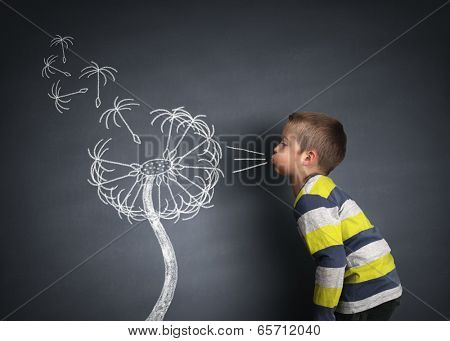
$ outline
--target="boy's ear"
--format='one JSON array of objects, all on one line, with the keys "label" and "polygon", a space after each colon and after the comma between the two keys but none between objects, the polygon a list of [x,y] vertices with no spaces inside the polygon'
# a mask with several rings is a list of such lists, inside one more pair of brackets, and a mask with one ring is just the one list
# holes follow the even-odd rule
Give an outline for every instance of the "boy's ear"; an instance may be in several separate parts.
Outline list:
[{"label": "boy's ear", "polygon": [[306,154],[306,158],[304,158],[308,161],[312,161],[316,159],[318,155],[316,151],[314,150],[308,150]]}]

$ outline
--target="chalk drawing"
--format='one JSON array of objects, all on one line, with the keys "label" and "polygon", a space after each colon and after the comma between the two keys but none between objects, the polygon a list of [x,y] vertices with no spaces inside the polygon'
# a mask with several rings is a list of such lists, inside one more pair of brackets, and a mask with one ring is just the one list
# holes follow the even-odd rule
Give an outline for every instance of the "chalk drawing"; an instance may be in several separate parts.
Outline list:
[{"label": "chalk drawing", "polygon": [[[177,221],[191,219],[197,215],[202,207],[210,209],[215,187],[223,173],[219,168],[219,163],[222,157],[222,149],[214,137],[214,125],[209,126],[203,119],[203,115],[193,116],[181,107],[172,110],[158,109],[151,112],[153,125],[158,121],[163,135],[167,137],[162,153],[155,158],[149,159],[141,163],[125,163],[106,159],[105,154],[109,149],[108,144],[112,139],[101,140],[88,152],[93,161],[91,166],[89,183],[97,188],[97,194],[102,202],[113,207],[117,211],[120,218],[126,217],[129,222],[147,220],[152,228],[161,247],[165,266],[165,280],[160,296],[146,320],[163,320],[173,298],[177,282],[178,268],[174,248],[161,222],[162,219]],[[182,139],[191,135],[199,139],[195,146],[181,153]],[[181,139],[175,143],[173,134],[181,134]]]},{"label": "chalk drawing", "polygon": [[125,110],[131,110],[131,106],[139,106],[139,103],[135,103],[133,99],[123,99],[119,101],[118,100],[119,97],[116,97],[114,101],[114,107],[105,111],[101,116],[99,120],[100,124],[104,118],[106,128],[109,129],[109,122],[112,115],[112,121],[117,127],[121,127],[117,120],[117,115],[126,127],[132,136],[134,142],[140,145],[141,141],[138,135],[133,132],[129,125],[126,121],[121,112]]},{"label": "chalk drawing", "polygon": [[59,79],[57,82],[52,84],[51,91],[48,95],[50,98],[54,100],[54,105],[58,112],[63,113],[62,109],[63,110],[69,110],[69,108],[65,106],[63,106],[71,101],[71,96],[78,94],[83,94],[87,92],[89,88],[82,88],[77,91],[71,93],[63,94],[63,96],[60,92],[61,90],[61,86],[59,86]]},{"label": "chalk drawing", "polygon": [[[240,151],[243,151],[247,153],[261,155],[266,155],[263,153],[249,150],[241,148],[236,147],[226,146],[227,148]],[[242,169],[235,170],[231,173],[236,173],[255,168],[262,166],[267,164],[269,162],[263,162],[256,165],[249,166]],[[240,161],[265,161],[266,159],[267,158],[256,157],[256,156],[252,158],[236,158],[233,160]]]},{"label": "chalk drawing", "polygon": [[67,36],[63,37],[59,35],[56,35],[51,41],[50,46],[53,46],[60,45],[62,50],[62,59],[63,63],[66,63],[65,49],[66,51],[69,47],[69,43],[71,45],[73,45],[73,40],[74,38],[70,36]]},{"label": "chalk drawing", "polygon": [[68,72],[63,71],[53,66],[52,65],[57,57],[57,55],[51,55],[47,58],[48,59],[44,58],[44,67],[41,72],[41,74],[43,78],[45,77],[50,78],[50,74],[51,76],[57,72],[62,74],[67,77],[71,76],[72,75]]},{"label": "chalk drawing", "polygon": [[102,76],[104,81],[103,86],[107,85],[108,76],[112,81],[116,81],[113,72],[119,72],[115,68],[108,66],[101,67],[95,62],[91,61],[91,65],[82,69],[81,74],[78,78],[86,77],[88,78],[96,74],[97,82],[97,96],[95,102],[97,109],[101,105],[100,92],[100,76]]}]

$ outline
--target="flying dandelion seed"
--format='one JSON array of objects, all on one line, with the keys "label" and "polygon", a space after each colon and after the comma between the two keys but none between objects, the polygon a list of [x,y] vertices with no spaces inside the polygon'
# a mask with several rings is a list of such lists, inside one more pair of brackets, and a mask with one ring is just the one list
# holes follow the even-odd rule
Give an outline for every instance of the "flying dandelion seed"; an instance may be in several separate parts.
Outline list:
[{"label": "flying dandelion seed", "polygon": [[105,122],[106,129],[109,129],[109,121],[112,116],[113,123],[118,127],[122,127],[117,121],[117,115],[125,125],[128,130],[132,136],[134,142],[140,145],[141,141],[138,135],[133,132],[129,125],[124,118],[121,111],[127,110],[131,110],[131,106],[139,106],[139,103],[135,103],[133,99],[123,99],[118,102],[118,95],[114,101],[114,108],[106,110],[100,117],[99,122],[101,123],[104,118]]},{"label": "flying dandelion seed", "polygon": [[[249,157],[245,158],[236,158],[233,160],[238,161],[266,161],[266,162],[259,163],[259,164],[246,167],[242,169],[235,170],[231,173],[236,173],[244,171],[262,166],[267,164],[267,163],[266,158],[256,157],[256,156],[252,158]],[[227,148],[240,151],[243,151],[247,153],[265,156],[265,154],[260,152],[253,151],[241,148],[236,147],[226,146]]]},{"label": "flying dandelion seed", "polygon": [[55,72],[58,72],[62,74],[67,77],[71,76],[72,75],[68,72],[63,71],[53,66],[52,65],[57,57],[57,55],[51,55],[47,58],[48,59],[44,58],[44,67],[41,72],[41,74],[43,78],[45,77],[50,78],[50,74],[51,75],[55,74]]},{"label": "flying dandelion seed", "polygon": [[69,108],[64,106],[66,104],[70,102],[72,98],[68,98],[70,97],[77,94],[83,94],[87,92],[89,88],[81,88],[80,90],[62,95],[60,94],[61,88],[59,85],[59,79],[57,82],[52,84],[51,91],[51,93],[47,93],[49,97],[54,100],[54,105],[58,112],[63,113],[62,109],[63,110],[69,110]]},{"label": "flying dandelion seed", "polygon": [[69,43],[71,45],[73,45],[73,40],[74,38],[70,36],[67,36],[63,37],[59,35],[56,35],[51,41],[50,46],[55,46],[59,44],[61,46],[62,52],[62,59],[63,63],[66,63],[65,49],[66,51],[69,47]]},{"label": "flying dandelion seed", "polygon": [[[160,296],[146,320],[163,320],[173,298],[177,282],[178,270],[175,252],[171,242],[160,220],[164,219],[177,221],[191,219],[197,215],[201,208],[210,208],[215,186],[223,173],[219,168],[222,152],[220,145],[214,138],[214,126],[209,127],[202,119],[203,115],[193,116],[181,107],[171,111],[163,109],[154,110],[149,114],[154,115],[151,124],[161,119],[160,129],[168,138],[161,156],[138,163],[129,164],[105,159],[105,154],[109,149],[107,145],[111,139],[99,141],[92,151],[88,150],[90,157],[94,160],[91,166],[89,183],[96,187],[98,196],[102,202],[113,207],[121,219],[124,215],[130,222],[148,220],[160,244],[165,264],[165,280]],[[197,137],[201,140],[187,152],[181,153],[181,141],[189,134]],[[181,133],[181,140],[176,143],[171,143],[175,133]],[[194,166],[185,162],[188,156],[190,161],[194,160]],[[189,176],[193,169],[197,173],[194,177]],[[115,168],[120,170],[117,175]]]},{"label": "flying dandelion seed", "polygon": [[89,66],[82,69],[81,74],[78,79],[80,79],[85,76],[88,78],[92,76],[92,75],[96,75],[97,79],[97,96],[95,102],[97,109],[101,105],[100,92],[100,76],[102,76],[104,81],[103,86],[107,84],[108,77],[110,77],[114,83],[115,77],[112,72],[119,72],[115,68],[108,66],[101,67],[95,62],[91,61],[92,65]]}]

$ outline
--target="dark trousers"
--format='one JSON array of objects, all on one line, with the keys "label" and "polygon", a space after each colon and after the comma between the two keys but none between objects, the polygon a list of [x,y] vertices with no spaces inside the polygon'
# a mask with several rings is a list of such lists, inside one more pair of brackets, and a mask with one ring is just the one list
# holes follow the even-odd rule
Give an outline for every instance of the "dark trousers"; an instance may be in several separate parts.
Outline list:
[{"label": "dark trousers", "polygon": [[344,314],[335,312],[336,321],[346,321],[365,320],[369,320],[386,321],[390,319],[392,314],[396,308],[400,305],[400,297],[393,300],[385,302],[379,305],[367,310],[352,314]]}]

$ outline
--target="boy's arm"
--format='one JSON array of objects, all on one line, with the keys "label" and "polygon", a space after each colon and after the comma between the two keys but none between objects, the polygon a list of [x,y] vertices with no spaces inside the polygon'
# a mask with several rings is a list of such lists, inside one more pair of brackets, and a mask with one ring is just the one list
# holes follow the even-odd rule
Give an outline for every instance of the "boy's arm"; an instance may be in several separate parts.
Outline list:
[{"label": "boy's arm", "polygon": [[301,198],[296,207],[296,213],[299,230],[304,240],[308,250],[312,256],[317,266],[315,274],[315,284],[313,300],[313,314],[314,320],[335,320],[334,312],[339,300],[342,290],[345,269],[347,262],[345,251],[342,240],[341,231],[341,225],[338,212],[339,208],[335,203],[316,195],[305,194]]}]

